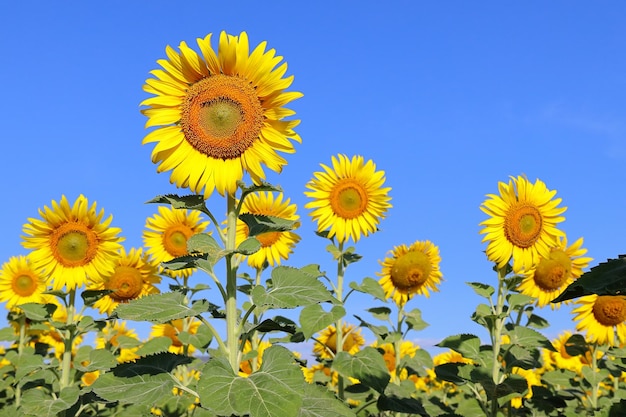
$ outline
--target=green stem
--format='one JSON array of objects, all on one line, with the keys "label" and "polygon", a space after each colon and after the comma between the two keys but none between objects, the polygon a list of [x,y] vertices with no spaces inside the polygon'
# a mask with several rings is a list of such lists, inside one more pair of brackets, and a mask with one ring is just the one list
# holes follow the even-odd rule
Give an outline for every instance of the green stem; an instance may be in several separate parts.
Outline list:
[{"label": "green stem", "polygon": [[[395,366],[395,378],[394,382],[398,384],[400,383],[400,372],[401,372],[400,368],[401,354],[400,350],[402,338],[398,338],[398,339],[394,341]],[[401,334],[401,329],[403,318],[404,304],[398,308],[397,324],[396,331]]]},{"label": "green stem", "polygon": [[239,343],[240,333],[238,325],[237,300],[237,288],[236,284],[237,274],[237,268],[233,263],[233,257],[232,252],[236,247],[236,232],[237,212],[235,206],[235,200],[234,196],[229,194],[227,197],[227,224],[225,250],[230,253],[226,257],[226,272],[227,276],[226,289],[226,298],[225,302],[226,308],[227,340],[227,345],[229,362],[236,375],[239,370]]},{"label": "green stem", "polygon": [[224,355],[228,355],[228,349],[222,338],[211,323],[205,318],[201,315],[196,316],[196,318],[200,320],[209,330],[217,342],[220,350]]},{"label": "green stem", "polygon": [[70,327],[64,331],[64,350],[62,358],[62,364],[60,385],[60,389],[70,386],[71,382],[70,380],[72,360],[72,350],[75,334],[71,327],[74,321],[76,293],[76,288],[69,290],[69,302],[67,306],[67,311],[66,326]]},{"label": "green stem", "polygon": [[[506,270],[505,268],[498,268],[498,290],[496,303],[493,309],[493,313],[495,317],[494,322],[494,327],[491,334],[493,354],[492,373],[493,382],[496,387],[502,382],[501,380],[503,376],[500,375],[501,368],[500,359],[500,353],[502,333],[503,326],[505,319],[502,315],[506,294],[505,282]],[[498,403],[496,393],[494,392],[492,397],[491,410],[492,417],[497,417]]]},{"label": "green stem", "polygon": [[[19,319],[19,333],[18,356],[18,360],[22,356],[26,340],[26,317],[24,313],[21,313]],[[15,403],[18,408],[21,402],[21,389],[19,384],[17,384],[15,390]]]},{"label": "green stem", "polygon": [[[590,404],[594,412],[598,408],[598,403],[599,389],[601,381],[598,381],[592,385],[592,391],[590,400]],[[597,353],[598,347],[596,343],[591,344],[591,363],[592,375],[597,375],[598,370],[597,357]]]},{"label": "green stem", "polygon": [[[338,260],[337,275],[337,284],[335,288],[335,296],[339,301],[343,302],[343,282],[345,270],[342,256],[340,256]],[[343,322],[340,317],[335,323],[336,329],[336,350],[335,355],[344,350],[343,349],[344,342],[343,327]],[[345,396],[344,389],[344,382],[343,378],[340,374],[338,377],[338,395],[339,399],[344,400]],[[343,253],[343,242],[338,243],[338,249],[340,253]]]}]

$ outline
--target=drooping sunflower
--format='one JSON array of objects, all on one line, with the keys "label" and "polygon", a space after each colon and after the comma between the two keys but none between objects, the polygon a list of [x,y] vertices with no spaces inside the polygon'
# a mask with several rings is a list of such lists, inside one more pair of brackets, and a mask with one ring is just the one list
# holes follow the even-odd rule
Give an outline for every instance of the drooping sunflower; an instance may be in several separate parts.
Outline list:
[{"label": "drooping sunflower", "polygon": [[[185,319],[176,319],[164,324],[157,324],[153,325],[149,336],[151,338],[164,336],[170,338],[172,342],[168,350],[172,353],[179,354],[183,354],[185,347],[178,337],[179,334],[183,331],[190,334],[196,334],[200,325],[200,321],[194,318],[187,318]],[[192,345],[188,345],[188,349],[187,353],[190,354],[196,349]]]},{"label": "drooping sunflower", "polygon": [[[320,358],[325,359],[332,359],[337,352],[337,333],[335,325],[331,325],[320,332],[313,347],[314,354]],[[361,328],[351,324],[342,323],[343,339],[343,351],[353,355],[359,351],[361,347],[366,343],[361,333]]]},{"label": "drooping sunflower", "polygon": [[187,187],[196,193],[203,192],[206,199],[216,190],[221,194],[233,194],[246,171],[257,185],[265,178],[263,165],[276,172],[280,172],[287,161],[277,152],[295,153],[292,141],[302,142],[300,136],[292,129],[299,124],[299,120],[283,120],[296,113],[282,106],[302,96],[300,92],[285,92],[293,80],[293,76],[284,77],[288,67],[273,49],[266,51],[266,42],[262,42],[250,54],[247,34],[243,31],[238,37],[221,32],[217,54],[211,45],[211,33],[203,39],[197,39],[200,54],[181,41],[178,53],[170,46],[165,47],[167,58],[156,61],[163,68],[150,71],[154,77],[146,80],[143,90],[155,96],[142,101],[142,113],[149,118],[145,127],[158,127],[143,138],[143,144],[157,142],[152,152],[152,161],[158,164],[158,172],[171,171],[170,181],[180,187]]},{"label": "drooping sunflower", "polygon": [[[584,239],[580,238],[568,247],[566,237],[558,237],[550,249],[546,257],[540,255],[536,264],[528,271],[521,272],[524,277],[518,287],[519,292],[537,298],[536,303],[540,308],[550,304],[552,308],[559,307],[561,303],[549,303],[554,299],[568,286],[575,280],[580,277],[592,258],[582,256],[587,253],[587,249],[581,247]],[[569,303],[569,300],[564,302]]]},{"label": "drooping sunflower", "polygon": [[363,156],[354,156],[350,160],[346,155],[341,154],[332,157],[332,167],[321,164],[324,171],[314,172],[314,177],[306,186],[309,190],[304,194],[313,200],[305,204],[305,208],[313,210],[310,214],[317,223],[318,232],[328,231],[328,238],[336,237],[340,244],[351,239],[356,242],[360,239],[361,235],[366,236],[377,231],[377,227],[386,212],[391,206],[389,192],[391,187],[383,187],[385,180],[385,171],[376,171],[376,166],[372,160],[365,162]]},{"label": "drooping sunflower", "polygon": [[106,312],[109,316],[118,305],[143,296],[160,292],[155,285],[161,282],[161,278],[158,274],[158,265],[145,254],[141,248],[137,249],[133,248],[128,252],[122,248],[113,272],[109,275],[103,277],[92,284],[89,288],[91,290],[114,290],[114,292],[104,296],[94,303],[94,308],[96,308],[102,313]]},{"label": "drooping sunflower", "polygon": [[615,346],[622,345],[626,340],[626,296],[620,295],[601,295],[593,294],[578,298],[575,302],[580,306],[572,310],[572,313],[576,315],[574,319],[577,331],[586,331],[586,337],[590,342],[602,345]]},{"label": "drooping sunflower", "polygon": [[489,260],[495,262],[501,270],[513,257],[513,271],[518,274],[523,270],[529,271],[538,261],[540,256],[548,258],[551,246],[555,244],[556,238],[565,234],[555,226],[566,218],[560,215],[566,211],[566,207],[557,207],[561,202],[561,198],[554,198],[556,191],[547,189],[545,183],[537,179],[534,185],[522,176],[512,177],[508,183],[499,182],[499,195],[487,194],[488,199],[479,208],[491,218],[479,223],[484,228],[479,232],[484,235],[482,242],[488,242],[486,253]]},{"label": "drooping sunflower", "polygon": [[[147,254],[151,256],[154,261],[160,264],[188,254],[187,245],[188,239],[195,234],[203,232],[209,223],[201,219],[200,212],[181,209],[176,209],[165,206],[158,206],[158,213],[152,217],[147,219],[143,235],[143,239]],[[161,271],[172,277],[189,277],[195,269],[192,268],[182,269],[177,271],[165,269],[161,267]]]},{"label": "drooping sunflower", "polygon": [[[270,266],[279,265],[282,260],[286,260],[293,251],[293,249],[300,240],[300,236],[292,231],[273,231],[259,234],[255,236],[261,243],[261,249],[257,252],[251,255],[247,256],[247,262],[251,267],[259,269],[267,262]],[[269,192],[262,192],[249,194],[244,200],[240,214],[250,213],[256,215],[271,216],[294,221],[298,221],[299,217],[296,213],[296,204],[290,204],[290,199],[283,200],[282,194],[275,195]],[[241,220],[237,220],[237,228],[236,241],[238,245],[249,237],[249,229],[246,223]]]},{"label": "drooping sunflower", "polygon": [[96,280],[102,275],[112,273],[123,238],[119,237],[120,228],[110,227],[112,216],[104,219],[104,210],[97,211],[95,202],[90,206],[86,197],[80,195],[71,207],[66,197],[62,196],[60,203],[52,200],[52,208],[45,207],[38,212],[43,219],[28,218],[29,222],[22,227],[25,234],[22,244],[26,248],[34,250],[29,255],[35,267],[43,271],[52,278],[52,286],[56,291],[65,287],[69,290],[85,285],[89,279]]},{"label": "drooping sunflower", "polygon": [[427,241],[416,241],[408,247],[404,244],[394,247],[390,257],[385,258],[382,262],[382,271],[377,274],[382,277],[379,282],[385,292],[386,298],[392,298],[398,306],[404,305],[413,295],[418,294],[429,297],[431,291],[438,291],[437,285],[441,283],[443,277],[439,267],[441,260],[438,247],[431,242]]},{"label": "drooping sunflower", "polygon": [[43,293],[47,288],[47,276],[40,271],[34,268],[28,256],[16,256],[11,258],[0,268],[0,302],[5,302],[8,309],[27,303],[45,303],[45,297]]}]

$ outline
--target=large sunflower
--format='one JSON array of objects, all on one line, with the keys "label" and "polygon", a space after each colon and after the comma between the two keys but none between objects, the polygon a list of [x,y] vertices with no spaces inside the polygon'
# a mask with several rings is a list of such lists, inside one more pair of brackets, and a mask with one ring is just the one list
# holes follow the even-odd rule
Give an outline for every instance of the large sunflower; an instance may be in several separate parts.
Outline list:
[{"label": "large sunflower", "polygon": [[93,284],[89,289],[92,290],[114,290],[114,292],[104,296],[94,303],[94,308],[96,308],[102,313],[111,314],[117,305],[146,295],[161,292],[155,285],[161,282],[161,278],[158,274],[158,265],[153,261],[148,258],[147,254],[143,253],[142,249],[131,249],[128,253],[123,247],[120,251],[120,255],[113,271],[110,275],[104,276]]},{"label": "large sunflower", "polygon": [[592,258],[583,256],[588,250],[582,247],[583,239],[581,238],[568,247],[566,237],[559,237],[551,247],[546,257],[538,256],[538,262],[528,271],[523,272],[523,279],[517,289],[522,293],[537,298],[536,303],[540,308],[550,304],[552,308],[558,307],[561,303],[549,303],[555,298],[571,283],[582,275],[582,270],[588,266]]},{"label": "large sunflower", "polygon": [[266,42],[262,42],[250,54],[247,34],[243,31],[238,37],[221,32],[217,54],[211,46],[211,33],[203,39],[197,39],[200,55],[181,41],[178,53],[170,46],[165,47],[167,58],[156,61],[163,68],[150,71],[155,78],[147,79],[143,90],[155,96],[142,101],[142,113],[149,118],[145,127],[159,126],[144,138],[143,143],[157,142],[152,152],[152,161],[158,164],[158,172],[171,171],[170,181],[180,187],[187,187],[197,193],[203,191],[206,198],[216,189],[221,195],[234,193],[245,171],[257,185],[266,177],[261,163],[278,173],[287,162],[277,152],[291,153],[295,151],[290,139],[301,143],[301,138],[292,129],[299,124],[299,120],[282,120],[296,113],[282,106],[302,96],[300,92],[284,92],[293,82],[293,76],[285,77],[287,66],[273,49],[265,51]]},{"label": "large sunflower", "polygon": [[[277,231],[264,233],[254,236],[261,242],[261,249],[257,252],[247,257],[247,261],[249,265],[255,268],[262,268],[266,261],[270,266],[279,265],[282,259],[287,259],[292,252],[294,247],[300,240],[300,236],[292,231],[286,231],[282,232]],[[248,213],[258,215],[271,216],[294,221],[298,221],[299,217],[296,213],[296,204],[290,204],[289,198],[283,201],[282,194],[278,194],[275,198],[273,193],[266,192],[249,194],[245,199],[242,206],[241,214]],[[238,220],[236,240],[238,245],[249,236],[249,229],[245,222]]]},{"label": "large sunflower", "polygon": [[606,295],[600,296],[594,294],[581,297],[575,301],[579,306],[571,311],[575,315],[576,327],[577,331],[586,331],[586,337],[590,342],[602,345],[616,346],[621,345],[626,341],[626,296],[620,295]]},{"label": "large sunflower", "polygon": [[363,156],[354,156],[350,160],[346,155],[340,154],[332,157],[332,167],[321,164],[324,171],[314,173],[314,177],[306,186],[310,191],[306,191],[305,195],[313,199],[304,206],[313,210],[310,214],[318,224],[318,231],[328,231],[328,238],[336,236],[338,241],[342,243],[351,239],[356,243],[362,235],[366,236],[377,231],[377,226],[387,211],[391,206],[389,192],[391,188],[383,186],[385,179],[385,171],[376,171],[376,166],[372,160],[365,162]]},{"label": "large sunflower", "polygon": [[24,228],[23,246],[33,250],[29,256],[35,267],[42,270],[52,278],[52,285],[55,290],[60,290],[65,286],[68,290],[85,285],[88,279],[96,280],[102,275],[110,274],[113,270],[123,238],[119,237],[120,229],[111,227],[112,215],[103,221],[104,210],[97,211],[95,202],[90,206],[86,198],[81,194],[71,207],[66,197],[62,196],[60,203],[52,200],[52,208],[45,207],[38,211],[43,220],[31,218]]},{"label": "large sunflower", "polygon": [[27,303],[45,303],[45,297],[43,293],[47,288],[47,277],[34,267],[27,256],[16,256],[9,259],[2,267],[0,271],[0,302],[5,302],[8,309]]},{"label": "large sunflower", "polygon": [[[331,325],[320,332],[314,345],[313,350],[315,355],[323,359],[332,359],[337,352],[337,334],[336,327]],[[361,333],[361,328],[355,326],[351,324],[342,323],[343,337],[343,348],[342,350],[350,354],[356,354],[365,343],[365,341]]]},{"label": "large sunflower", "polygon": [[382,264],[382,271],[378,274],[381,278],[379,282],[384,290],[386,298],[392,298],[398,306],[404,305],[415,293],[429,297],[431,291],[438,291],[437,286],[443,279],[439,266],[441,260],[438,247],[431,242],[427,241],[416,241],[408,247],[404,244],[394,247],[390,257],[385,258]]},{"label": "large sunflower", "polygon": [[529,271],[538,261],[540,256],[549,257],[550,247],[554,245],[556,238],[565,234],[555,226],[565,218],[560,215],[567,209],[559,206],[561,198],[554,198],[556,191],[547,189],[545,184],[537,179],[533,185],[524,176],[512,177],[508,184],[502,182],[498,183],[500,195],[488,194],[488,198],[479,208],[491,217],[479,224],[484,228],[479,232],[485,235],[482,242],[488,242],[486,253],[489,260],[495,262],[499,268],[503,268],[513,257],[513,272],[518,273],[524,270]]},{"label": "large sunflower", "polygon": [[[209,223],[201,219],[200,212],[196,211],[190,211],[183,209],[176,209],[165,206],[158,206],[158,213],[146,221],[146,229],[143,233],[143,238],[147,253],[158,263],[166,262],[171,260],[188,254],[187,245],[188,239],[195,234],[203,232]],[[174,277],[189,277],[195,269],[192,268],[182,269],[177,271],[160,268],[168,275]]]}]

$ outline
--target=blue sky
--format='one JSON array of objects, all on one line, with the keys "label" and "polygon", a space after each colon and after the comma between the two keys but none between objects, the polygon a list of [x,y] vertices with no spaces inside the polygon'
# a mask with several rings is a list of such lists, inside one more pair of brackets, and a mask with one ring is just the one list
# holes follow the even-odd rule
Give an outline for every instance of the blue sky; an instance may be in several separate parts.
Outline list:
[{"label": "blue sky", "polygon": [[[594,264],[625,252],[626,121],[626,27],[622,22],[626,6],[620,2],[553,1],[549,2],[328,2],[240,2],[192,1],[177,5],[166,1],[106,2],[23,2],[0,4],[2,161],[0,168],[3,202],[1,225],[0,262],[27,252],[21,245],[22,226],[38,209],[65,194],[72,201],[81,193],[114,216],[113,225],[122,228],[127,247],[139,246],[145,219],[155,213],[156,206],[143,204],[154,196],[172,192],[187,194],[170,186],[168,174],[158,174],[150,159],[151,146],[142,146],[145,119],[139,112],[139,103],[148,96],[141,87],[168,44],[176,47],[183,40],[194,46],[196,38],[225,30],[233,35],[245,30],[254,46],[264,40],[284,57],[295,80],[291,88],[305,94],[290,106],[302,121],[297,131],[304,138],[281,175],[269,175],[300,208],[302,241],[288,264],[296,266],[317,263],[330,273],[336,269],[304,207],[304,186],[316,170],[338,152],[370,158],[386,173],[393,206],[378,233],[359,242],[356,249],[365,259],[349,268],[347,279],[357,281],[380,270],[379,262],[395,245],[428,239],[440,246],[444,282],[430,298],[413,298],[408,308],[420,308],[430,327],[413,335],[424,347],[460,332],[486,335],[469,317],[480,300],[464,282],[473,281],[495,284],[495,276],[485,256],[478,225],[486,216],[478,209],[486,194],[497,192],[497,182],[522,174],[545,181],[568,208],[563,228],[571,241],[582,236]],[[573,325],[570,306],[554,312],[548,308],[538,312],[552,324],[544,333],[551,338]],[[349,314],[368,315],[362,311],[375,304],[370,298],[354,297],[348,305]],[[209,204],[218,213],[226,205],[217,198]]]}]

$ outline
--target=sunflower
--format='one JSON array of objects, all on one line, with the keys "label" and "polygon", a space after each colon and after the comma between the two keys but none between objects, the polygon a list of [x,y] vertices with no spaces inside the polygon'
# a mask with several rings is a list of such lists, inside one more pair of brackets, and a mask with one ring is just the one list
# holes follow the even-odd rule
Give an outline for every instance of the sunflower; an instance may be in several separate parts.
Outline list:
[{"label": "sunflower", "polygon": [[617,346],[622,345],[626,340],[626,296],[620,295],[601,295],[593,294],[578,298],[575,303],[580,305],[571,312],[575,315],[576,327],[577,331],[586,331],[588,341],[602,345]]},{"label": "sunflower", "polygon": [[43,220],[29,218],[29,223],[25,224],[23,230],[26,235],[22,243],[25,248],[32,249],[30,256],[33,265],[51,277],[53,289],[60,290],[65,287],[69,290],[85,285],[88,279],[96,280],[102,275],[110,274],[113,270],[123,238],[119,237],[120,229],[111,227],[112,215],[103,221],[104,210],[97,211],[95,202],[90,206],[86,198],[81,194],[71,207],[66,197],[62,196],[60,203],[52,200],[52,208],[44,207],[39,213]]},{"label": "sunflower", "polygon": [[522,272],[523,278],[517,289],[522,293],[537,298],[536,303],[540,308],[550,304],[552,308],[559,307],[560,303],[549,303],[554,299],[571,283],[582,275],[582,270],[587,267],[593,258],[583,256],[588,250],[582,247],[583,239],[581,238],[568,247],[566,237],[558,237],[545,257],[540,255],[536,264],[528,271]]},{"label": "sunflower", "polygon": [[8,309],[27,303],[44,303],[45,299],[43,293],[47,288],[47,277],[38,270],[34,268],[28,256],[16,256],[9,259],[2,267],[0,271],[0,302],[5,302]]},{"label": "sunflower", "polygon": [[272,49],[265,52],[266,42],[262,42],[250,54],[247,34],[243,31],[238,37],[221,32],[217,54],[211,46],[211,34],[197,41],[201,55],[181,41],[178,53],[170,46],[165,47],[167,58],[156,61],[163,68],[150,71],[154,77],[146,80],[143,90],[155,96],[142,101],[142,113],[148,117],[146,127],[156,127],[143,140],[143,144],[157,142],[152,152],[152,161],[158,164],[158,172],[171,171],[170,181],[180,187],[187,187],[197,194],[203,190],[206,199],[216,190],[221,194],[233,194],[246,171],[257,185],[266,177],[261,163],[276,172],[280,172],[287,161],[277,152],[292,153],[296,151],[291,140],[301,142],[300,136],[292,129],[299,124],[299,120],[282,120],[296,113],[282,106],[302,96],[300,92],[284,92],[293,82],[293,76],[284,77],[288,66]]},{"label": "sunflower", "polygon": [[[336,327],[331,325],[320,332],[314,345],[313,350],[315,355],[323,359],[332,359],[337,352],[337,336]],[[365,341],[361,333],[361,329],[353,325],[344,323],[342,325],[344,342],[342,350],[352,355],[358,352],[365,343]]]},{"label": "sunflower", "polygon": [[556,191],[548,190],[543,182],[537,179],[533,185],[524,176],[512,177],[508,184],[502,182],[498,183],[500,195],[489,194],[487,199],[479,208],[491,218],[479,223],[484,228],[479,232],[484,235],[482,242],[488,242],[486,253],[489,260],[495,262],[498,268],[503,268],[513,257],[513,272],[518,273],[524,270],[528,271],[538,262],[540,257],[549,258],[550,247],[554,245],[557,237],[564,236],[563,232],[556,228],[557,223],[561,222],[565,219],[560,215],[565,212],[566,207],[556,207],[561,203],[561,198],[554,198]]},{"label": "sunflower", "polygon": [[[152,256],[153,260],[158,263],[166,262],[171,260],[188,254],[187,245],[188,239],[195,234],[203,232],[209,223],[201,221],[200,213],[197,211],[190,211],[183,209],[176,209],[165,206],[159,206],[157,214],[147,220],[143,236],[143,240],[147,250],[147,254]],[[195,269],[189,268],[178,270],[169,270],[161,267],[161,271],[172,277],[189,277]]]},{"label": "sunflower", "polygon": [[522,407],[523,403],[523,399],[531,399],[533,394],[532,389],[533,386],[543,386],[540,375],[533,369],[525,369],[518,367],[512,367],[512,374],[516,374],[522,376],[526,380],[527,386],[527,393],[523,397],[521,396],[513,397],[511,400],[511,406],[518,409]]},{"label": "sunflower", "polygon": [[[396,375],[397,366],[396,359],[395,347],[393,343],[378,344],[376,341],[371,347],[377,348],[381,353],[386,364],[389,372],[392,376]],[[407,357],[412,358],[420,348],[419,346],[414,344],[413,342],[404,340],[400,345],[400,358],[404,358]],[[406,368],[402,368],[399,377],[402,380],[407,379],[408,375]]]},{"label": "sunflower", "polygon": [[[293,249],[300,240],[300,236],[292,231],[275,231],[258,234],[254,237],[261,242],[261,249],[257,252],[251,255],[247,256],[248,265],[254,268],[261,269],[266,261],[270,266],[279,265],[282,259],[286,260],[293,251]],[[299,217],[296,213],[296,204],[290,204],[290,198],[283,201],[282,194],[278,194],[275,198],[273,193],[250,193],[244,200],[240,214],[250,213],[256,215],[271,216],[293,221],[299,221]],[[249,230],[247,224],[241,220],[237,220],[237,230],[236,241],[238,245],[249,237]],[[300,225],[297,222],[296,227]]]},{"label": "sunflower", "polygon": [[[164,336],[170,338],[172,342],[168,350],[172,353],[179,354],[184,353],[185,347],[178,337],[179,334],[184,331],[190,334],[196,334],[201,323],[196,319],[173,319],[169,323],[161,324],[157,324],[153,325],[149,336],[150,340],[152,338]],[[188,354],[192,353],[194,349],[193,345],[188,345]]]},{"label": "sunflower", "polygon": [[[240,368],[239,375],[245,377],[250,376],[253,372],[253,360],[256,359],[256,366],[257,370],[262,364],[264,351],[273,345],[269,342],[265,341],[261,341],[256,349],[257,356],[252,358],[250,357],[240,363]],[[251,341],[247,340],[244,345],[242,353],[244,354],[249,354],[252,350],[252,346]]]},{"label": "sunflower", "polygon": [[143,253],[142,249],[131,249],[128,253],[122,248],[116,265],[112,274],[103,277],[88,288],[91,290],[114,290],[114,292],[104,296],[94,303],[94,308],[97,308],[101,314],[105,312],[110,315],[117,305],[146,295],[161,292],[155,285],[161,282],[161,278],[158,274],[158,266]]},{"label": "sunflower", "polygon": [[[134,360],[140,357],[136,353],[140,344],[138,336],[134,329],[126,327],[126,321],[120,321],[122,322],[117,321],[107,321],[107,325],[100,331],[95,339],[95,349],[111,349],[117,357],[118,363],[126,362]],[[131,343],[132,347],[127,347],[129,342],[120,343],[119,337],[121,336],[127,338],[134,339],[137,343]]]},{"label": "sunflower", "polygon": [[[584,355],[579,355],[571,356],[566,349],[567,343],[572,334],[570,331],[565,331],[560,334],[551,342],[556,351],[545,349],[543,351],[544,366],[545,370],[564,369],[570,370],[580,374],[582,371],[583,366],[589,366],[592,361],[591,351],[587,350]],[[597,351],[598,359],[604,354],[599,351]]]},{"label": "sunflower", "polygon": [[383,186],[385,179],[385,171],[376,171],[376,165],[370,160],[365,162],[363,156],[353,156],[351,160],[345,155],[340,154],[336,157],[332,156],[332,168],[321,163],[324,172],[314,172],[314,177],[306,186],[310,191],[306,191],[305,195],[313,199],[304,206],[308,209],[314,209],[310,214],[317,223],[319,232],[328,230],[328,238],[336,237],[341,244],[351,239],[356,243],[362,235],[366,236],[377,231],[377,226],[387,211],[391,206],[389,192],[391,188]]},{"label": "sunflower", "polygon": [[404,244],[394,247],[390,257],[385,258],[382,264],[382,270],[378,275],[382,277],[379,282],[383,289],[387,298],[392,298],[398,306],[403,306],[415,293],[429,297],[431,291],[438,291],[437,285],[442,281],[442,274],[439,269],[439,264],[441,260],[438,247],[429,241],[416,241],[408,247]]}]

